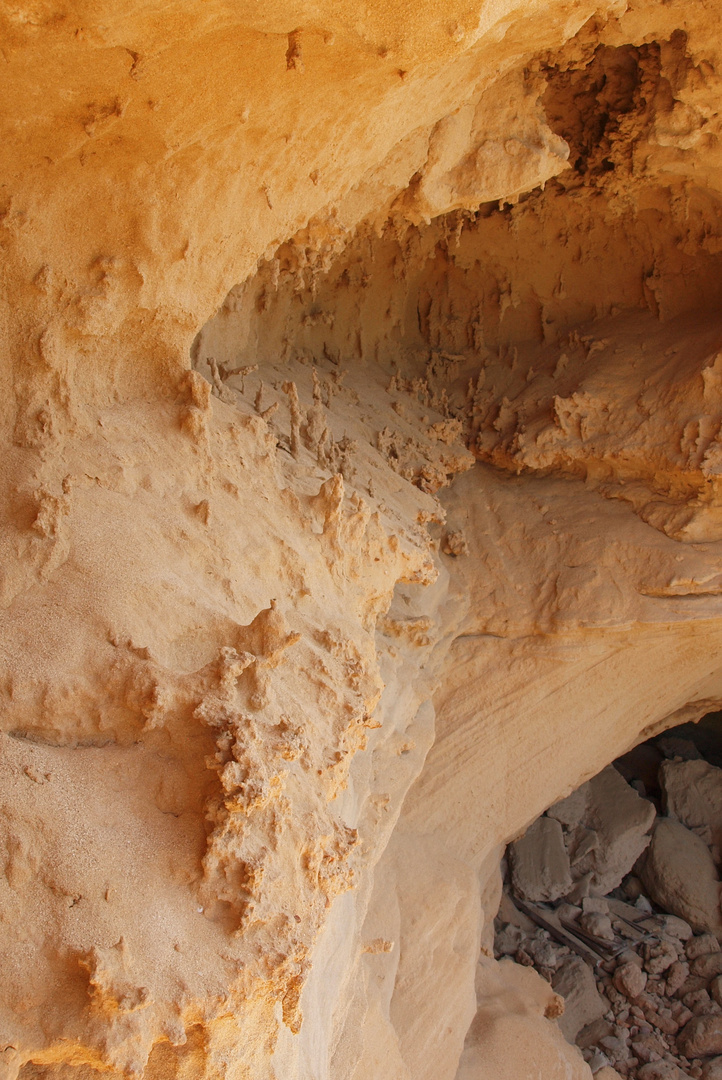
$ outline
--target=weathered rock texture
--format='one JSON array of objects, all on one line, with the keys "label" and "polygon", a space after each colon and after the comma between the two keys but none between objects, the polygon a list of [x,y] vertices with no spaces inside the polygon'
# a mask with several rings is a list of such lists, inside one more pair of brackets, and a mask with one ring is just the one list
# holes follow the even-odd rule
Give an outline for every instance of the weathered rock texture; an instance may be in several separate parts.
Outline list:
[{"label": "weathered rock texture", "polygon": [[500,851],[543,811],[645,736],[722,702],[720,195],[720,38],[716,3],[554,0],[546,4],[253,3],[191,0],[178,4],[22,0],[0,3],[2,65],[0,407],[4,454],[0,491],[2,632],[0,1046],[5,1075],[86,1080],[96,1072],[171,1077],[425,1080],[521,1075],[541,1053],[548,1078],[590,1075],[564,1041],[540,989],[489,959]]}]

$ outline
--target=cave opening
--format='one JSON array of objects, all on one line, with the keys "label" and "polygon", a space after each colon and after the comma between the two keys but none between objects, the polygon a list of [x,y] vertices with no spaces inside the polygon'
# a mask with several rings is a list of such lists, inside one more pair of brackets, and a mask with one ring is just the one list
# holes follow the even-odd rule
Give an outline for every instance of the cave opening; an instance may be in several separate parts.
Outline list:
[{"label": "cave opening", "polygon": [[722,713],[716,711],[665,730],[640,743],[538,818],[524,835],[510,844],[502,864],[504,888],[495,923],[494,955],[536,970],[565,1002],[558,1022],[566,1038],[581,1049],[594,1074],[612,1067],[625,1078],[652,1076],[654,1062],[660,1075],[714,1076],[719,1058],[715,1033],[722,1017],[722,922],[719,902],[722,829]]}]

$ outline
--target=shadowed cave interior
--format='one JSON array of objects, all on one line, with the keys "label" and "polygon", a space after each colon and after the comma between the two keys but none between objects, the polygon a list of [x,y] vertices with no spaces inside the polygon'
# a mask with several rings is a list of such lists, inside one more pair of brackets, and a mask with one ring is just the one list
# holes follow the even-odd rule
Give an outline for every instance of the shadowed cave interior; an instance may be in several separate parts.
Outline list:
[{"label": "shadowed cave interior", "polygon": [[558,1022],[568,1040],[579,1047],[594,1073],[607,1066],[630,1078],[652,1063],[698,1078],[710,1073],[702,1025],[706,1017],[722,1016],[722,955],[720,951],[719,874],[722,852],[722,713],[716,712],[672,728],[638,745],[538,819],[526,834],[510,845],[502,865],[504,891],[495,922],[495,955],[535,969],[566,1002]]}]

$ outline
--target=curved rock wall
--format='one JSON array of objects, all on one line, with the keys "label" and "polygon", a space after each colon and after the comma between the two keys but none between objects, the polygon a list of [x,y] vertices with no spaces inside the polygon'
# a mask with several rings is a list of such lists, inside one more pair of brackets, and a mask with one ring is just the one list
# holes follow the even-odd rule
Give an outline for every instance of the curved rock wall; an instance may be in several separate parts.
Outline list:
[{"label": "curved rock wall", "polygon": [[490,959],[500,849],[542,811],[643,736],[722,703],[720,596],[719,88],[715,5],[588,3],[384,6],[188,3],[123,7],[41,1],[1,5],[5,132],[2,144],[2,423],[5,440],[1,519],[2,699],[2,1062],[9,1079],[109,1072],[153,1076],[329,1079],[521,1076],[537,1052],[546,1078],[590,1075],[561,1037],[545,989]]}]

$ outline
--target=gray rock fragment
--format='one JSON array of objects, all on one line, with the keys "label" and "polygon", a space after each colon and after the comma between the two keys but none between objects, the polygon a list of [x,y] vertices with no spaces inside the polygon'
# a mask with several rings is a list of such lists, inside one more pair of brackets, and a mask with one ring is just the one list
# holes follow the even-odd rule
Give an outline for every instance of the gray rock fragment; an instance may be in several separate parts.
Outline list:
[{"label": "gray rock fragment", "polygon": [[574,1042],[582,1028],[603,1017],[608,1008],[608,1004],[598,992],[594,976],[589,966],[579,957],[574,956],[566,960],[556,972],[552,982],[553,990],[564,998],[565,1006],[564,1014],[557,1021],[566,1039],[570,1042]]},{"label": "gray rock fragment", "polygon": [[556,820],[568,827],[573,828],[580,824],[585,814],[587,806],[590,785],[586,783],[565,798],[548,809],[547,816]]},{"label": "gray rock fragment", "polygon": [[719,847],[722,843],[722,769],[716,768],[703,760],[687,761],[667,761],[663,763],[660,774],[666,802],[667,813],[676,818],[691,830],[709,830],[710,841]]},{"label": "gray rock fragment", "polygon": [[512,880],[515,891],[525,899],[538,902],[556,900],[568,892],[572,885],[569,859],[564,843],[562,828],[559,822],[547,817],[540,817],[527,831],[525,835],[511,845],[509,854],[512,871]]},{"label": "gray rock fragment", "polygon": [[[716,869],[708,848],[700,839],[678,822],[662,817],[656,822],[651,843],[640,872],[643,883],[651,898],[666,911],[685,919],[694,929],[708,931],[718,935],[722,934],[722,916],[719,903],[719,882]],[[691,940],[687,945],[688,958]]]},{"label": "gray rock fragment", "polygon": [[655,819],[655,807],[635,792],[613,766],[609,766],[589,782],[586,811],[582,823],[584,827],[595,832],[597,837],[596,846],[588,855],[576,862],[574,877],[591,872],[590,893],[603,896],[618,886],[649,843],[649,831]]}]

